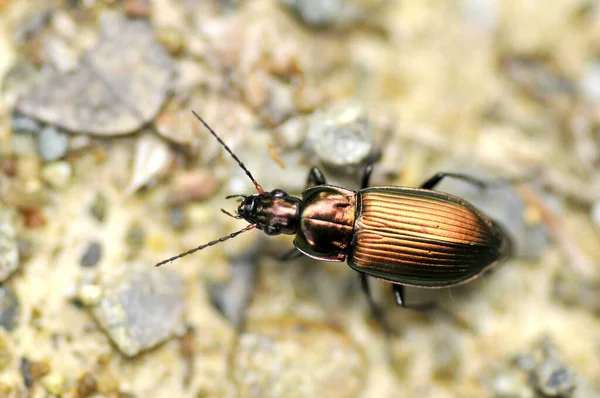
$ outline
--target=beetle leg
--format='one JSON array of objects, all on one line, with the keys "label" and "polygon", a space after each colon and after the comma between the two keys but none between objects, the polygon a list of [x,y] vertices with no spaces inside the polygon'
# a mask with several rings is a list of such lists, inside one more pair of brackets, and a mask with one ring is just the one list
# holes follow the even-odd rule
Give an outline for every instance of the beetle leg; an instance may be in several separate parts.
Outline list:
[{"label": "beetle leg", "polygon": [[368,188],[370,179],[373,169],[374,162],[370,161],[372,162],[367,163],[363,174],[361,186],[361,190],[362,189]]},{"label": "beetle leg", "polygon": [[437,305],[433,302],[427,302],[419,304],[413,304],[407,305],[405,299],[405,290],[403,285],[393,284],[392,287],[395,299],[397,304],[402,307],[405,308],[418,311],[428,311],[434,308]]},{"label": "beetle leg", "polygon": [[321,185],[325,185],[326,183],[326,179],[324,175],[321,170],[317,167],[312,167],[309,173],[307,180],[307,188],[309,187]]},{"label": "beetle leg", "polygon": [[303,256],[303,253],[298,250],[294,248],[279,258],[279,260],[284,262],[293,260],[299,258]]},{"label": "beetle leg", "polygon": [[481,189],[488,187],[488,183],[484,181],[466,174],[454,173],[439,172],[422,184],[420,188],[432,190],[443,178],[448,177],[459,179],[477,186]]},{"label": "beetle leg", "polygon": [[361,272],[358,273],[361,287],[366,297],[371,310],[373,316],[380,324],[385,333],[388,335],[390,334],[391,330],[385,319],[384,314],[381,308],[373,299],[370,288],[367,275]]}]

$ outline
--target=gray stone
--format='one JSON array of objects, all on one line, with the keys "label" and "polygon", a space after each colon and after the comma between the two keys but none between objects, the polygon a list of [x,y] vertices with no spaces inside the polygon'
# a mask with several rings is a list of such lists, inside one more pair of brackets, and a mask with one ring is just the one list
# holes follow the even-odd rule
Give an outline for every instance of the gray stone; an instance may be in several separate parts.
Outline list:
[{"label": "gray stone", "polygon": [[1,327],[10,332],[16,327],[20,310],[20,304],[18,298],[10,286],[6,285],[0,285],[0,327]]},{"label": "gray stone", "polygon": [[176,335],[184,334],[183,316],[184,312],[184,285],[182,279],[175,273],[166,269],[151,268],[142,271],[132,270],[104,284],[102,296],[99,300],[97,305],[91,307],[91,312],[100,326],[123,354],[129,357],[134,356],[159,344]]},{"label": "gray stone", "polygon": [[47,70],[37,83],[17,101],[17,110],[24,114],[73,132],[87,133],[99,135],[113,135],[126,134],[136,130],[153,119],[163,103],[171,86],[174,64],[164,49],[155,40],[152,28],[147,21],[127,19],[116,14],[108,13],[101,16],[102,34],[97,45],[83,56],[79,65],[74,70],[66,72]]},{"label": "gray stone", "polygon": [[0,206],[0,282],[5,281],[13,273],[18,269],[19,265],[18,247],[14,225],[14,212],[8,208]]},{"label": "gray stone", "polygon": [[87,247],[85,252],[82,257],[80,261],[80,265],[84,267],[88,267],[95,266],[99,261],[102,255],[102,245],[98,242],[90,242]]},{"label": "gray stone", "polygon": [[68,145],[68,135],[60,131],[55,126],[47,126],[39,132],[38,147],[39,153],[42,159],[47,162],[54,161],[62,158],[67,153]]},{"label": "gray stone", "polygon": [[332,166],[343,166],[359,164],[369,156],[373,147],[373,133],[364,109],[360,103],[350,101],[336,105],[324,110],[315,112],[310,118],[309,123],[308,139],[312,148],[321,161]]}]

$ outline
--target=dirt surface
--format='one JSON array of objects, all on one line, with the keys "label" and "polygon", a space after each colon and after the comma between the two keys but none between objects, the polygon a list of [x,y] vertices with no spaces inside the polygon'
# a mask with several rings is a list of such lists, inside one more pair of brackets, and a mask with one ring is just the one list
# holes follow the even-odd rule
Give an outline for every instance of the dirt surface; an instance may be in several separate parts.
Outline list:
[{"label": "dirt surface", "polygon": [[[158,0],[48,1],[0,0],[0,397],[537,397],[600,397],[600,46],[600,6],[589,0],[520,1],[516,0],[398,1],[368,0],[311,1],[291,0],[215,1]],[[504,225],[516,242],[515,256],[472,283],[451,289],[407,291],[408,302],[435,300],[440,308],[426,314],[396,308],[388,283],[371,280],[374,297],[384,307],[390,334],[371,317],[354,272],[343,263],[327,263],[305,258],[284,263],[278,259],[292,248],[292,236],[267,237],[255,230],[155,269],[156,262],[243,228],[246,224],[219,211],[235,212],[237,201],[224,196],[254,193],[253,183],[190,111],[195,110],[230,146],[266,190],[280,188],[300,196],[311,165],[322,167],[329,182],[357,190],[365,163],[379,153],[370,185],[417,186],[438,171],[466,172],[496,183],[485,192],[461,182],[446,182],[438,188],[465,198]]]}]

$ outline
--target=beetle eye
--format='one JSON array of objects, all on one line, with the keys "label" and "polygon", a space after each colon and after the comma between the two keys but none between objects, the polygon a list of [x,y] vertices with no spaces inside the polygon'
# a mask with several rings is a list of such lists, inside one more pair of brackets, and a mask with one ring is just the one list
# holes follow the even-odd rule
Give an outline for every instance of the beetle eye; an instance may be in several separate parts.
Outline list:
[{"label": "beetle eye", "polygon": [[271,195],[276,198],[284,198],[289,196],[286,192],[280,189],[276,189],[272,191],[271,190]]}]

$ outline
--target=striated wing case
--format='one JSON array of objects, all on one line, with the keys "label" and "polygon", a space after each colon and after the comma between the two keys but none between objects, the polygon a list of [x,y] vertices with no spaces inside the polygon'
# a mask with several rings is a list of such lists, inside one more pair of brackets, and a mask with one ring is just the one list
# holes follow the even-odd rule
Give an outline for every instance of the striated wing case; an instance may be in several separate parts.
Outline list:
[{"label": "striated wing case", "polygon": [[510,249],[508,237],[499,226],[463,199],[442,192],[410,188],[387,187],[366,188],[358,193],[356,219],[353,244],[348,256],[348,264],[359,272],[400,284],[434,288],[456,285],[477,277],[482,271],[507,255]]}]

